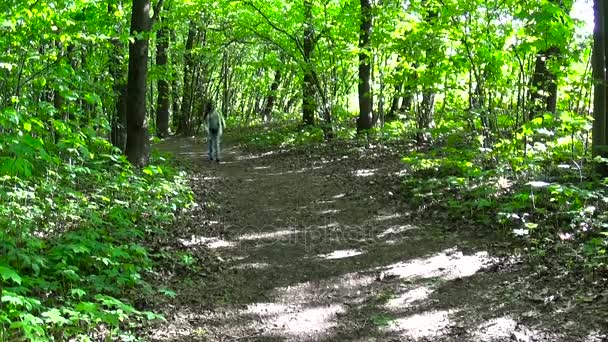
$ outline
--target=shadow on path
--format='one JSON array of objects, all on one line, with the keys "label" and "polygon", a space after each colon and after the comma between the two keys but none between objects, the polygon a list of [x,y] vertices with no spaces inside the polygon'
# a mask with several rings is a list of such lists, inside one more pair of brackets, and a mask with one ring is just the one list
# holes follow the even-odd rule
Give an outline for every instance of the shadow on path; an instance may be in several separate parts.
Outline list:
[{"label": "shadow on path", "polygon": [[151,332],[149,338],[158,341],[231,341],[236,340],[269,341],[600,341],[599,329],[587,329],[567,320],[567,312],[560,312],[543,301],[532,301],[516,286],[531,276],[516,259],[491,247],[495,237],[429,224],[413,218],[391,186],[399,184],[397,175],[401,170],[398,156],[360,150],[325,156],[314,150],[295,151],[279,150],[263,153],[246,153],[235,146],[225,148],[220,165],[206,160],[206,144],[189,139],[171,138],[156,147],[190,161],[193,171],[192,181],[201,205],[210,213],[208,218],[190,224],[189,234],[178,239],[185,248],[205,247],[214,250],[226,261],[218,282],[210,282],[203,279],[180,279],[178,275],[168,280],[178,294],[177,303],[166,309],[167,322]]}]

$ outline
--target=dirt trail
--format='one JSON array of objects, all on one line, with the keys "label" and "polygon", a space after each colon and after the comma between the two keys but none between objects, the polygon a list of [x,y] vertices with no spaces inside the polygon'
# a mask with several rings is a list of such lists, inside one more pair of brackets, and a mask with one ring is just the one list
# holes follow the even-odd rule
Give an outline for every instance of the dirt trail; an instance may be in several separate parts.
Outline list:
[{"label": "dirt trail", "polygon": [[234,146],[224,149],[221,165],[205,160],[206,144],[184,139],[170,139],[159,146],[160,150],[173,152],[179,157],[190,160],[196,171],[192,180],[200,206],[197,214],[181,223],[175,232],[181,248],[194,251],[203,247],[211,249],[223,260],[217,275],[187,276],[172,274],[167,276],[167,284],[178,293],[177,301],[163,308],[168,321],[149,333],[149,339],[161,341],[442,341],[601,341],[600,327],[591,323],[585,327],[579,323],[587,314],[574,314],[567,309],[576,303],[546,299],[551,293],[539,299],[529,292],[535,288],[533,272],[493,245],[497,238],[467,227],[459,228],[429,223],[408,212],[404,198],[398,196],[399,153],[390,150],[325,147],[326,158],[316,149],[248,154]]}]

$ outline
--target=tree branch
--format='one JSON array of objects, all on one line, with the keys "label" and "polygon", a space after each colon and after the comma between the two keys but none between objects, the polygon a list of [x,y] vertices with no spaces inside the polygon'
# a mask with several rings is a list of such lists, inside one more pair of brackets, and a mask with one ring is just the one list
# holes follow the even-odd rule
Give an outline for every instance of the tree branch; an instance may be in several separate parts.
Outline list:
[{"label": "tree branch", "polygon": [[165,0],[159,0],[157,4],[154,8],[154,13],[152,18],[151,19],[150,23],[150,27],[152,27],[156,21],[157,21],[163,5],[164,1]]},{"label": "tree branch", "polygon": [[305,54],[304,53],[299,40],[293,35],[285,30],[281,28],[277,25],[264,13],[251,1],[245,1],[245,5],[246,4],[252,7],[257,13],[261,15],[268,24],[275,30],[283,34],[293,41],[298,49],[303,56]]}]

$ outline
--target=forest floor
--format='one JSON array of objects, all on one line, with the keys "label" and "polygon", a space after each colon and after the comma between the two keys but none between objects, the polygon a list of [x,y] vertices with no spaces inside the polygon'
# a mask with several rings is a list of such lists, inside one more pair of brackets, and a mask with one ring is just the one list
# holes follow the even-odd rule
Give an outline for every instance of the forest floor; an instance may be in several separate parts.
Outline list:
[{"label": "forest floor", "polygon": [[182,260],[163,267],[153,280],[176,292],[176,298],[160,296],[145,304],[163,313],[167,321],[155,325],[145,332],[146,338],[155,341],[541,341],[607,341],[608,320],[605,314],[606,298],[585,300],[583,284],[562,274],[552,274],[546,267],[529,263],[514,255],[512,241],[498,234],[446,220],[444,215],[421,214],[410,209],[400,191],[401,158],[406,152],[396,146],[363,146],[340,144],[252,152],[227,141],[220,165],[206,160],[206,142],[171,137],[157,146],[162,152],[171,152],[187,164],[197,205],[181,214],[177,223],[156,247],[157,252],[170,251],[182,253]]}]

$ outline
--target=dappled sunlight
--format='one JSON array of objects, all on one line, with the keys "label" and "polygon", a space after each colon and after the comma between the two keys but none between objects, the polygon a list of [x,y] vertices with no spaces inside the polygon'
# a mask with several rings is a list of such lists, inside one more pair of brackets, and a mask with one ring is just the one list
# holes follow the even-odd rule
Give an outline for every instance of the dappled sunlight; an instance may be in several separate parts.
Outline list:
[{"label": "dappled sunlight", "polygon": [[338,213],[342,210],[332,209],[327,209],[329,210],[324,210],[319,212],[319,214],[323,215],[334,214]]},{"label": "dappled sunlight", "polygon": [[443,310],[439,311],[432,311],[401,318],[390,322],[389,326],[385,328],[386,330],[399,333],[402,336],[408,338],[425,338],[438,337],[444,335],[449,328],[453,323],[449,316],[455,312],[452,310]]},{"label": "dappled sunlight", "polygon": [[506,316],[492,319],[478,326],[473,335],[475,341],[485,342],[486,341],[493,341],[500,338],[509,338],[512,331],[514,331],[518,323],[510,317]]},{"label": "dappled sunlight", "polygon": [[305,308],[298,305],[289,305],[273,303],[256,303],[247,307],[245,313],[259,316],[258,328],[265,331],[270,331],[276,334],[303,338],[306,337],[322,335],[332,328],[336,326],[337,321],[335,316],[346,311],[341,305],[336,304]]},{"label": "dappled sunlight", "polygon": [[347,195],[343,193],[340,194],[335,195],[331,198],[337,199],[341,198]]},{"label": "dappled sunlight", "polygon": [[318,255],[318,257],[329,260],[346,258],[355,256],[363,254],[364,252],[358,250],[351,249],[347,250],[339,250],[328,254],[324,254]]},{"label": "dappled sunlight", "polygon": [[[516,321],[511,316],[503,316],[484,322],[477,327],[473,333],[473,341],[480,342],[489,342],[507,339],[521,341],[529,341],[546,340],[546,334],[541,331],[528,327]],[[552,336],[556,340],[562,340],[559,336]]]},{"label": "dappled sunlight", "polygon": [[237,155],[235,158],[235,160],[239,161],[248,160],[258,159],[260,158],[274,154],[275,154],[275,151],[270,151],[261,154],[257,154],[241,155]]},{"label": "dappled sunlight", "polygon": [[204,181],[208,181],[219,180],[223,179],[222,177],[210,176],[206,176],[200,177],[192,176],[191,179],[195,181],[203,180]]},{"label": "dappled sunlight", "polygon": [[604,330],[603,332],[598,330],[590,333],[581,341],[586,342],[604,342],[608,341],[608,333]]},{"label": "dappled sunlight", "polygon": [[234,242],[218,239],[213,240],[215,241],[211,241],[207,243],[207,247],[211,249],[226,248],[230,247],[234,247],[236,245]]},{"label": "dappled sunlight", "polygon": [[200,236],[192,235],[189,240],[185,239],[177,239],[186,247],[199,246],[204,245],[211,249],[223,248],[227,247],[231,247],[235,246],[235,242],[227,241],[217,238]]},{"label": "dappled sunlight", "polygon": [[272,168],[269,166],[256,166],[258,167],[254,167],[251,169],[256,170],[264,170]]},{"label": "dappled sunlight", "polygon": [[406,231],[417,229],[420,227],[412,225],[406,224],[408,225],[401,225],[393,226],[385,230],[376,236],[379,238],[383,238],[389,235],[402,233]]},{"label": "dappled sunlight", "polygon": [[306,169],[300,169],[302,170],[298,170],[292,171],[294,170],[279,172],[265,174],[268,176],[280,176],[296,174],[300,174],[306,172]]},{"label": "dappled sunlight", "polygon": [[375,175],[377,169],[363,169],[359,170],[353,171],[354,176],[361,177],[369,177]]},{"label": "dappled sunlight", "polygon": [[402,214],[398,213],[392,213],[394,214],[390,214],[380,215],[375,218],[376,221],[384,221],[398,218],[402,217]]},{"label": "dappled sunlight", "polygon": [[305,282],[288,286],[275,288],[273,294],[277,301],[283,303],[314,303],[325,302],[328,296],[333,296],[335,293],[341,296],[350,296],[353,302],[360,302],[364,300],[365,296],[361,295],[361,290],[365,287],[372,285],[376,278],[372,276],[363,275],[357,272],[353,272],[340,276],[332,277],[328,279],[317,282]]},{"label": "dappled sunlight", "polygon": [[421,286],[413,289],[401,294],[396,297],[389,300],[385,305],[386,308],[396,310],[407,308],[409,306],[414,302],[424,300],[432,294],[434,290],[430,288],[425,286]]},{"label": "dappled sunlight", "polygon": [[240,241],[266,240],[282,238],[288,236],[298,233],[300,231],[292,229],[293,230],[286,230],[271,232],[251,234],[242,235],[237,239]]},{"label": "dappled sunlight", "polygon": [[423,278],[440,277],[445,280],[449,280],[473,275],[483,267],[496,261],[496,259],[489,257],[488,252],[479,252],[472,255],[463,255],[463,253],[454,249],[449,249],[428,257],[415,259],[405,262],[401,262],[385,267],[381,267],[385,273],[403,278]]},{"label": "dappled sunlight", "polygon": [[319,229],[323,229],[334,228],[339,226],[339,223],[335,222],[332,222],[318,227]]},{"label": "dappled sunlight", "polygon": [[279,172],[271,173],[266,174],[266,175],[271,176],[281,176],[286,175],[301,174],[312,171],[317,170],[322,168],[321,166],[318,166],[314,167],[306,167],[296,170],[291,170]]},{"label": "dappled sunlight", "polygon": [[233,267],[233,268],[238,269],[265,269],[271,266],[267,263],[246,263],[244,264],[240,264]]}]

